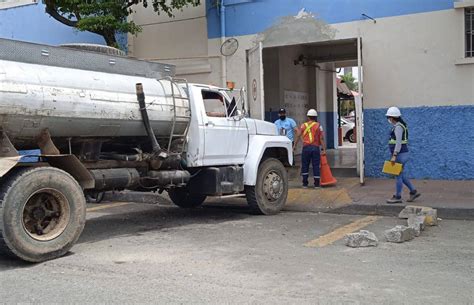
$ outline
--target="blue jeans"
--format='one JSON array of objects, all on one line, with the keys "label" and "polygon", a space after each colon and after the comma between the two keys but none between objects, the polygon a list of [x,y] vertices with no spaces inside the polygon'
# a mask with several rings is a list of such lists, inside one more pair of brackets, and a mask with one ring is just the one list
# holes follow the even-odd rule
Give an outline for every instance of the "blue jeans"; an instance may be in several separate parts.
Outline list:
[{"label": "blue jeans", "polygon": [[404,184],[407,186],[411,193],[412,193],[416,190],[409,180],[407,176],[407,172],[405,168],[406,164],[409,160],[409,152],[405,152],[403,153],[399,153],[397,157],[396,162],[400,163],[403,165],[402,172],[396,178],[396,194],[397,198],[401,198],[402,189]]},{"label": "blue jeans", "polygon": [[303,185],[307,187],[308,183],[309,169],[310,163],[312,163],[313,170],[313,174],[315,181],[319,183],[320,173],[320,150],[318,146],[309,145],[303,147],[302,154],[302,163],[301,172],[303,179]]}]

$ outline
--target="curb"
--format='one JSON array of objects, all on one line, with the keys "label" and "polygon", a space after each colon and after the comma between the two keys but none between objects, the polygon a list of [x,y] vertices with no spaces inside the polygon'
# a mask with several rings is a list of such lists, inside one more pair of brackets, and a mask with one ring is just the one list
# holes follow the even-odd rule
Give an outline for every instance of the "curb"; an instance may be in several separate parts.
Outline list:
[{"label": "curb", "polygon": [[[309,204],[287,204],[284,209],[285,211],[308,212],[316,212],[334,214],[363,215],[367,215],[388,216],[397,217],[405,205],[370,204],[351,203],[343,206],[333,208],[329,207],[325,207]],[[162,196],[155,193],[147,193],[127,191],[120,192],[105,192],[104,201],[135,202],[154,204],[158,203],[168,205],[172,205],[172,202],[164,195]],[[464,220],[474,220],[474,206],[471,208],[458,208],[454,207],[450,208],[444,207],[435,207],[431,207],[437,210],[438,217],[445,219]]]},{"label": "curb", "polygon": [[[368,215],[391,216],[398,216],[401,211],[405,206],[398,205],[372,204],[352,204],[350,205],[330,210],[325,212],[326,213],[342,214],[357,215]],[[474,208],[459,208],[431,207],[437,210],[438,217],[445,219],[466,220],[474,220]]]}]

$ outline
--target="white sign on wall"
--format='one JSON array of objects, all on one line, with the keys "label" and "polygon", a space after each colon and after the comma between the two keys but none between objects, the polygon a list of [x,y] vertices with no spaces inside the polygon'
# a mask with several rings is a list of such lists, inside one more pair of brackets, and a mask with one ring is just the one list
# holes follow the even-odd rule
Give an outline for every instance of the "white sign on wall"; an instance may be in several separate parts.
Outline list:
[{"label": "white sign on wall", "polygon": [[299,126],[306,121],[306,114],[309,108],[308,95],[309,94],[305,92],[291,91],[284,90],[284,102],[283,106],[287,111],[287,116],[293,118]]}]

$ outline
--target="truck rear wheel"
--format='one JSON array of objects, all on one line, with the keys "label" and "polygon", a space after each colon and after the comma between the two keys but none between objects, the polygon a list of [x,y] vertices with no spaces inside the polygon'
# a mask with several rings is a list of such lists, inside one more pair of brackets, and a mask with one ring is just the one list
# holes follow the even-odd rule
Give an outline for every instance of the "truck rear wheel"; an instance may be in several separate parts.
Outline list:
[{"label": "truck rear wheel", "polygon": [[29,262],[41,262],[59,257],[68,252],[78,239],[84,227],[85,221],[86,205],[82,189],[76,180],[67,173],[59,169],[50,167],[40,167],[36,168],[25,168],[16,170],[2,178],[0,189],[0,253],[15,256]]},{"label": "truck rear wheel", "polygon": [[288,193],[288,175],[286,170],[282,163],[278,160],[270,157],[261,163],[258,169],[256,185],[254,186],[245,186],[246,195],[248,204],[252,212],[258,214],[273,215],[278,213],[282,209],[286,202]]},{"label": "truck rear wheel", "polygon": [[201,206],[202,204],[205,200],[207,196],[205,195],[198,195],[190,194],[187,189],[183,188],[177,188],[173,189],[167,190],[170,198],[173,202],[176,205],[182,208],[195,208]]}]

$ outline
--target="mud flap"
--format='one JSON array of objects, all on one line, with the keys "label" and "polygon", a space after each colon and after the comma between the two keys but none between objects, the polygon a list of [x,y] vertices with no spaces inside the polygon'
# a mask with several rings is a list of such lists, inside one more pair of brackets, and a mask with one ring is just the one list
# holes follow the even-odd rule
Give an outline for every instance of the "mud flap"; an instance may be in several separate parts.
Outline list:
[{"label": "mud flap", "polygon": [[14,167],[15,167],[21,158],[21,156],[15,156],[11,157],[6,157],[0,158],[0,177],[2,177],[6,174]]}]

